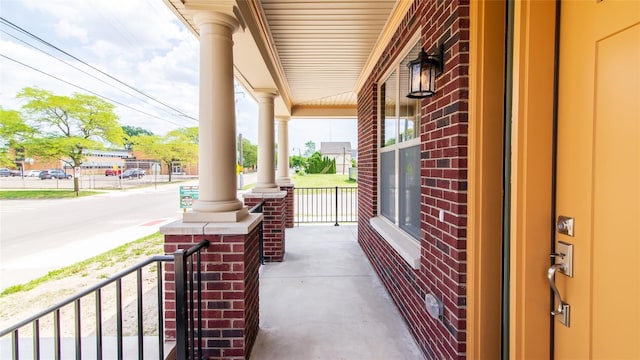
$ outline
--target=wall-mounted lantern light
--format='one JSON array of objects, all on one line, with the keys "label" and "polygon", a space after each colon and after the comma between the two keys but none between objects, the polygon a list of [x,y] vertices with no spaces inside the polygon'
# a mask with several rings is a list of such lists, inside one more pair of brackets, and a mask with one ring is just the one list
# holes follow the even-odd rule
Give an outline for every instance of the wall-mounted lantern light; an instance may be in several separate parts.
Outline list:
[{"label": "wall-mounted lantern light", "polygon": [[412,98],[422,98],[432,96],[436,94],[436,79],[444,70],[444,46],[442,43],[438,48],[438,52],[432,55],[426,54],[423,48],[417,58],[408,64],[410,74],[409,81],[409,92],[405,97]]}]

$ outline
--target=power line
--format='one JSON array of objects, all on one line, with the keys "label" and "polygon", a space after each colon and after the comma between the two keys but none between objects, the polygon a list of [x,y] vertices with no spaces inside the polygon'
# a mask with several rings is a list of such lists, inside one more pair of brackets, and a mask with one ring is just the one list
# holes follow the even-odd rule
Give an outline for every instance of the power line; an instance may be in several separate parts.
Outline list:
[{"label": "power line", "polygon": [[69,53],[48,42],[44,40],[32,33],[12,23],[4,18],[0,16],[0,22],[4,23],[8,26],[18,31],[31,37],[47,46],[52,48],[83,64],[104,75],[119,83],[144,96],[180,114],[185,117],[189,118],[195,121],[199,121],[197,119],[185,113],[180,110],[173,107],[131,86],[109,74],[93,66]]},{"label": "power line", "polygon": [[109,74],[93,66],[69,53],[46,41],[26,30],[16,25],[4,18],[0,16],[0,22],[1,22],[17,31],[27,35],[47,46],[52,48],[81,63],[117,82],[146,97],[174,111],[184,117],[188,118],[197,122],[199,120],[187,114],[182,111],[167,104],[151,96],[136,88],[131,86]]},{"label": "power line", "polygon": [[[123,91],[124,93],[137,99],[142,101],[143,99],[136,97],[136,95],[126,92],[122,89],[117,87],[113,84],[106,81],[76,66],[75,65],[48,53],[42,49],[39,48],[3,30],[0,30],[3,33],[9,36],[22,43],[26,46],[28,46],[63,63],[68,66],[73,68],[113,88],[119,91]],[[175,116],[176,114],[170,112],[163,108],[157,108],[171,116]]]},{"label": "power line", "polygon": [[95,92],[72,83],[36,68],[24,63],[9,57],[1,53],[0,52],[0,57],[7,59],[30,69],[38,72],[42,74],[53,78],[57,80],[65,83],[69,85],[90,93],[99,97],[115,103],[145,115],[155,118],[159,120],[168,122],[175,125],[182,127],[184,125],[154,115],[135,108],[131,106],[118,101],[99,94]]}]

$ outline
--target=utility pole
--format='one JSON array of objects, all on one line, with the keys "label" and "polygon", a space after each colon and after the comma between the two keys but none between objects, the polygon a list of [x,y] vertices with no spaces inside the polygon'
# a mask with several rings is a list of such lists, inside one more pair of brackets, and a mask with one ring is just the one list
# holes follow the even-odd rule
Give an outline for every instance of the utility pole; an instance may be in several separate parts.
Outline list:
[{"label": "utility pole", "polygon": [[[238,179],[238,190],[242,190],[244,186],[243,171],[244,171],[243,150],[243,137],[241,133],[239,133],[238,137],[237,154],[238,158],[237,159],[237,163],[240,167],[240,171],[237,175]],[[243,98],[245,94],[243,91],[238,91],[238,86],[234,81],[234,86],[236,91],[234,93],[235,103],[235,107],[236,127],[239,117],[238,101],[239,99],[237,95],[242,95]],[[236,172],[238,167],[236,166]]]},{"label": "utility pole", "polygon": [[243,137],[241,133],[240,133],[238,137],[238,143],[239,141],[238,148],[238,162],[240,166],[240,171],[238,175],[239,181],[239,185],[237,189],[242,190],[244,186],[243,175],[244,164],[243,159],[244,158],[243,153]]},{"label": "utility pole", "polygon": [[346,149],[347,148],[343,147],[343,156],[342,171],[343,176],[345,173],[346,154]]}]

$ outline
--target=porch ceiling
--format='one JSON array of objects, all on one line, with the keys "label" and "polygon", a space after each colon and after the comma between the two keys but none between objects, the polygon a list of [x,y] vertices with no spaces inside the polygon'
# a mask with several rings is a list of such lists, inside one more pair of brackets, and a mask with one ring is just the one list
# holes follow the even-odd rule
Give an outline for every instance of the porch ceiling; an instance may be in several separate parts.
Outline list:
[{"label": "porch ceiling", "polygon": [[304,0],[164,0],[185,25],[198,37],[198,29],[191,17],[195,10],[220,8],[222,4],[228,8],[235,7],[245,25],[244,30],[234,34],[234,63],[236,77],[252,95],[257,89],[274,88],[280,93],[275,105],[276,114],[297,117],[356,117],[356,92],[364,81],[412,2],[408,0]]}]

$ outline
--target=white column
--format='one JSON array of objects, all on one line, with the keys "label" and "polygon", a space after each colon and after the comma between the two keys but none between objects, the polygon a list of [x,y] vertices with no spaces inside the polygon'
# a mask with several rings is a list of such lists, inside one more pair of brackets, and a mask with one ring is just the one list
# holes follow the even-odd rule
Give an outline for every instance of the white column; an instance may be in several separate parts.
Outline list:
[{"label": "white column", "polygon": [[239,21],[228,13],[208,11],[196,13],[193,18],[199,28],[200,38],[200,85],[199,108],[199,199],[194,203],[193,211],[184,214],[184,222],[219,221],[237,221],[244,216],[242,202],[237,199],[236,186],[236,152],[235,136],[236,130],[233,67],[233,44],[232,35],[239,27]]},{"label": "white column", "polygon": [[275,150],[274,127],[274,99],[277,95],[277,91],[269,89],[267,90],[258,90],[255,94],[258,101],[259,108],[258,131],[258,150],[257,159],[258,165],[257,182],[252,192],[270,192],[279,191],[279,187],[275,184],[275,169],[274,154]]},{"label": "white column", "polygon": [[285,185],[291,184],[291,180],[289,176],[289,164],[288,125],[289,117],[279,116],[277,117],[278,127],[278,166],[276,180],[277,184],[281,185]]}]

